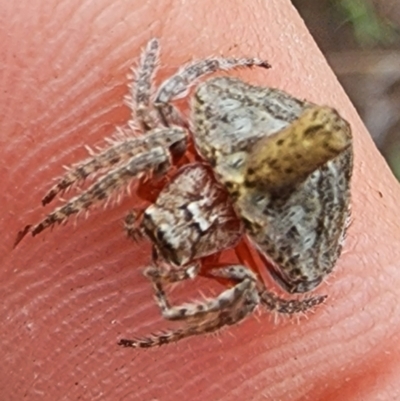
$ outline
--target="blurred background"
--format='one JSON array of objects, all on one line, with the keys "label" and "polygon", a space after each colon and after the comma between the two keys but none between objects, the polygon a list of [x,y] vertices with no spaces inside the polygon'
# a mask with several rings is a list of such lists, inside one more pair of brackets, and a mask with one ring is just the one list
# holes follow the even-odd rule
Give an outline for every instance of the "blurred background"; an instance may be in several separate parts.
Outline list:
[{"label": "blurred background", "polygon": [[309,29],[365,123],[377,146],[392,169],[398,180],[400,180],[400,0],[292,0],[293,5],[297,8]]}]

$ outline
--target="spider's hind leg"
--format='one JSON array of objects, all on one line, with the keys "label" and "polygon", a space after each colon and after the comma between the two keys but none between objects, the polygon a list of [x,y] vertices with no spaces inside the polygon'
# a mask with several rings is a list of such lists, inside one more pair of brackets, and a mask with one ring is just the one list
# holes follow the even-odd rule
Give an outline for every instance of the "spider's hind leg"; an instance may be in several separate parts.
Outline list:
[{"label": "spider's hind leg", "polygon": [[262,306],[263,306],[272,312],[276,312],[282,314],[290,315],[301,314],[313,309],[317,306],[321,304],[326,300],[327,296],[325,295],[318,295],[310,297],[303,299],[287,299],[281,298],[272,292],[268,290],[264,289],[260,294],[261,302]]}]

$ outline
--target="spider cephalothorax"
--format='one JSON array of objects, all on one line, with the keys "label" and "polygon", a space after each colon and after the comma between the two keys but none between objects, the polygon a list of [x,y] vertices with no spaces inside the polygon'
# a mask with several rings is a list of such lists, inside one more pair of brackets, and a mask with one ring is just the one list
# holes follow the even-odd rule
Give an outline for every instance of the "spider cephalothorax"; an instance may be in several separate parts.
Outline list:
[{"label": "spider cephalothorax", "polygon": [[[17,243],[29,232],[35,236],[45,229],[108,198],[132,180],[145,176],[150,179],[168,174],[172,176],[153,203],[144,210],[131,211],[125,221],[126,232],[134,239],[145,236],[153,243],[153,264],[144,271],[151,281],[164,319],[185,321],[183,328],[132,340],[121,340],[119,344],[128,347],[149,347],[177,341],[188,336],[216,331],[224,326],[238,323],[260,306],[276,312],[290,314],[301,312],[321,303],[326,297],[316,296],[302,300],[286,300],[278,297],[268,290],[257,274],[247,266],[236,264],[207,268],[207,276],[228,280],[233,284],[214,299],[175,307],[170,305],[163,288],[167,284],[193,278],[202,271],[201,259],[235,246],[245,234],[269,263],[271,273],[279,284],[290,293],[306,292],[315,288],[332,269],[339,255],[349,216],[350,184],[352,165],[352,140],[349,126],[334,109],[301,101],[280,90],[252,86],[237,79],[222,77],[207,80],[196,87],[192,98],[190,119],[186,120],[171,102],[186,95],[199,78],[218,70],[255,66],[270,68],[267,63],[256,58],[211,58],[194,62],[184,66],[154,90],[152,80],[158,59],[159,43],[153,38],[146,46],[137,69],[128,102],[133,114],[131,122],[122,130],[125,137],[104,150],[73,166],[42,199],[46,205],[59,193],[94,173],[102,173],[93,184],[50,213],[38,224],[26,227],[18,236]],[[196,149],[187,164],[181,162],[189,143]],[[140,127],[141,135],[133,134]]]}]

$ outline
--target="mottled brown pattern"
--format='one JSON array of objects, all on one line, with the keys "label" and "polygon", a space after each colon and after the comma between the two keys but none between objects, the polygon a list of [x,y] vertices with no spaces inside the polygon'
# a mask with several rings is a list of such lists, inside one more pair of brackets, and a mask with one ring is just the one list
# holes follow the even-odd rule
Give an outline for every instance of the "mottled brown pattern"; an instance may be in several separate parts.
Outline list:
[{"label": "mottled brown pattern", "polygon": [[289,293],[303,293],[314,289],[332,270],[340,253],[345,231],[349,220],[350,182],[353,160],[351,131],[347,122],[332,108],[299,101],[282,91],[269,88],[254,87],[235,78],[213,78],[200,85],[193,100],[195,131],[194,138],[201,154],[213,165],[217,178],[229,190],[237,214],[241,217],[247,234],[257,248],[274,266],[271,272],[278,283]]}]

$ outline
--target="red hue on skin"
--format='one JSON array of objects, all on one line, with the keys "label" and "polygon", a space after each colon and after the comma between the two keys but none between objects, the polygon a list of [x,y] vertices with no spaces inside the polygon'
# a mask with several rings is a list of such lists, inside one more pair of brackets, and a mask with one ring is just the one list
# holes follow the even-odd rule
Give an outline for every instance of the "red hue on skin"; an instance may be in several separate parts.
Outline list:
[{"label": "red hue on skin", "polygon": [[[211,1],[149,0],[145,1],[99,0],[95,2],[85,0],[3,1],[0,14],[0,33],[2,68],[0,83],[0,174],[1,180],[0,301],[0,399],[5,400],[185,400],[200,401],[223,400],[387,400],[400,398],[400,299],[400,226],[398,216],[399,187],[371,140],[355,111],[289,0]],[[59,227],[34,238],[28,237],[13,251],[12,246],[17,232],[27,223],[34,223],[54,206],[41,207],[41,198],[65,165],[69,165],[87,156],[83,145],[104,145],[103,138],[112,134],[114,126],[128,121],[129,113],[122,100],[127,91],[127,72],[148,39],[154,36],[160,37],[162,47],[161,66],[157,81],[170,74],[185,61],[210,55],[255,55],[268,60],[274,67],[270,70],[255,69],[234,74],[254,83],[279,87],[299,97],[336,107],[352,125],[356,153],[353,183],[353,218],[344,252],[334,273],[317,292],[329,294],[327,304],[300,321],[280,319],[275,323],[271,314],[262,314],[215,336],[192,338],[174,345],[144,352],[116,346],[119,337],[127,338],[172,325],[162,321],[153,299],[151,288],[141,274],[141,267],[149,262],[149,245],[135,246],[124,238],[121,221],[127,210],[135,204],[135,198],[125,198],[121,205],[104,211],[96,210],[74,227],[73,218],[66,227]]]}]

